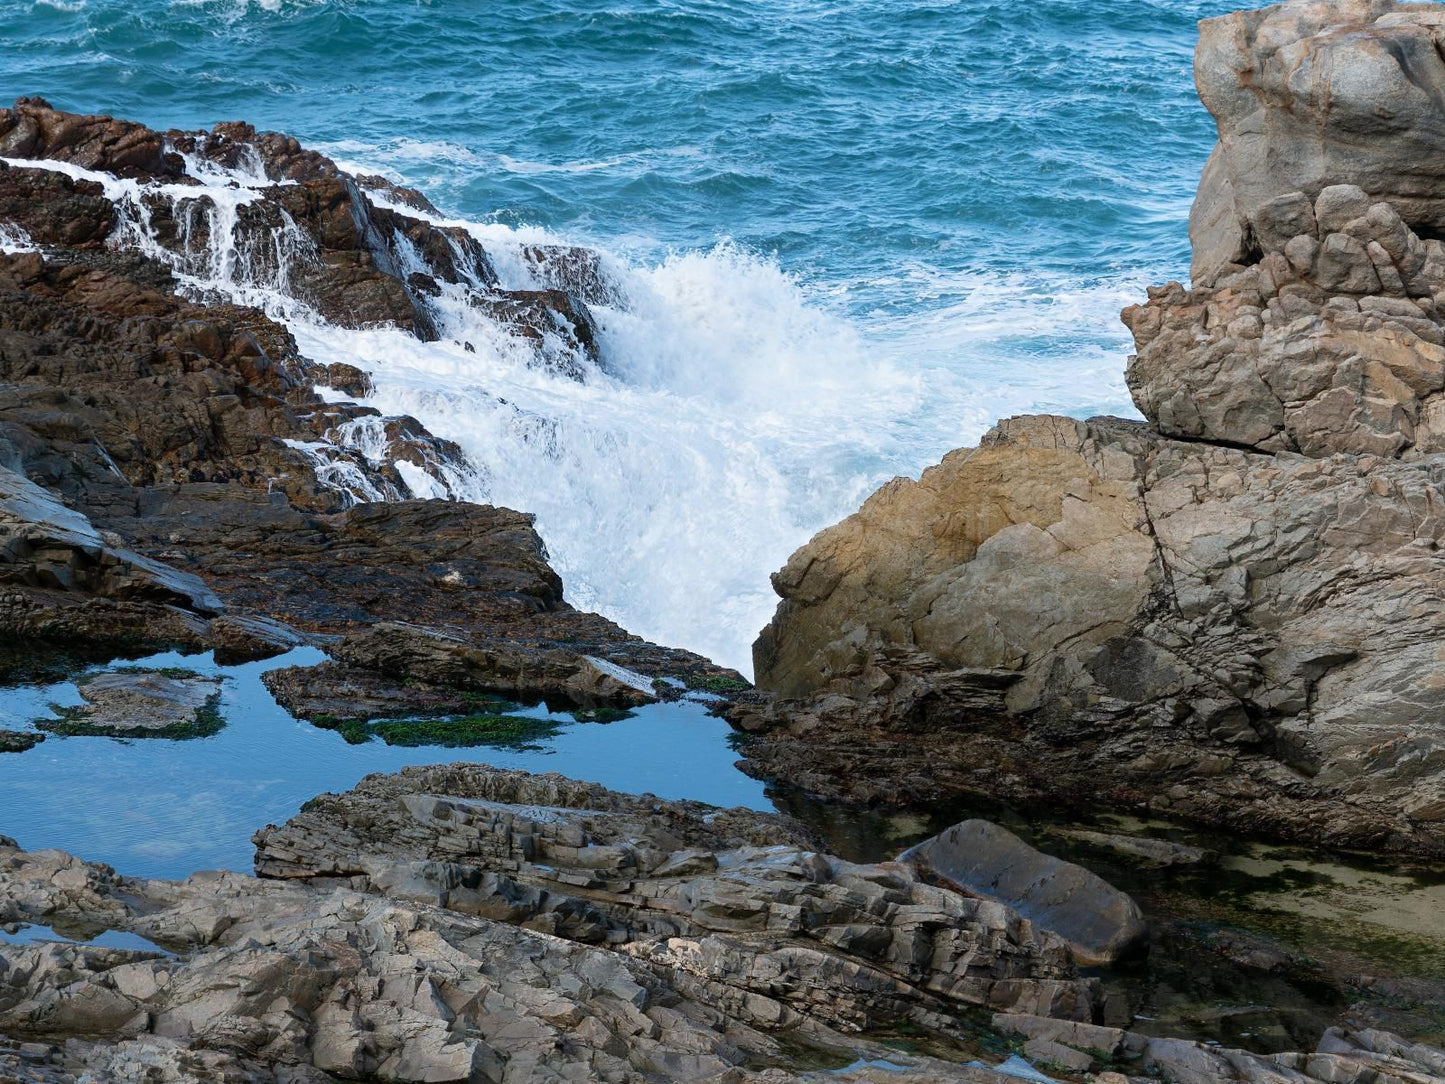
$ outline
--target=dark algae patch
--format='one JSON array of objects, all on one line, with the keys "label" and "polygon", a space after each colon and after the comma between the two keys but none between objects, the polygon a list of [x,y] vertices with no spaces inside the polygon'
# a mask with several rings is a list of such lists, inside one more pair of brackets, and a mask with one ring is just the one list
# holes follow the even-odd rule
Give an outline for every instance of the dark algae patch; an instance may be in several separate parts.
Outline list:
[{"label": "dark algae patch", "polygon": [[400,720],[371,724],[373,732],[390,746],[429,746],[462,747],[482,745],[515,745],[555,736],[561,728],[550,720],[508,715],[481,714],[448,719]]},{"label": "dark algae patch", "polygon": [[562,727],[553,720],[498,713],[480,713],[456,717],[378,720],[346,719],[323,715],[312,718],[310,722],[319,728],[337,731],[349,744],[360,745],[378,738],[389,746],[410,747],[437,746],[455,748],[492,745],[521,746],[555,736]]}]

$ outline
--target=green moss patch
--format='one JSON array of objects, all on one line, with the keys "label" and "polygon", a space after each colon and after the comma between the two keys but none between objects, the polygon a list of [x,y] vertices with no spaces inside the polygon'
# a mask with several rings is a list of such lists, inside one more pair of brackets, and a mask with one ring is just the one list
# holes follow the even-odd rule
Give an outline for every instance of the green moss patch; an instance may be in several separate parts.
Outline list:
[{"label": "green moss patch", "polygon": [[562,729],[556,721],[492,712],[452,717],[377,720],[345,719],[320,715],[309,720],[314,726],[339,732],[349,744],[363,744],[377,737],[390,746],[407,747],[439,746],[455,748],[479,746],[519,746],[555,736]]},{"label": "green moss patch", "polygon": [[207,699],[204,705],[196,710],[191,720],[157,728],[133,728],[110,726],[94,721],[90,705],[70,706],[50,705],[57,718],[34,720],[37,727],[60,736],[98,736],[102,737],[187,740],[211,736],[223,729],[226,723],[219,710],[220,696],[219,691]]}]

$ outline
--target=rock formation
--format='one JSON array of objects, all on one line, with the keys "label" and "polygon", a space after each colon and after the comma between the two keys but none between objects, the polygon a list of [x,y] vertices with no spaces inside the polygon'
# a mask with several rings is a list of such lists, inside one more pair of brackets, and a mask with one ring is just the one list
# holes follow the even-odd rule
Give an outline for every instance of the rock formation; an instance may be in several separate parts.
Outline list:
[{"label": "rock formation", "polygon": [[1437,402],[1445,384],[1445,335],[1436,298],[1445,299],[1445,249],[1435,235],[1445,206],[1445,67],[1434,44],[1445,25],[1435,5],[1294,0],[1203,22],[1195,66],[1201,97],[1219,121],[1220,142],[1202,179],[1193,219],[1194,287],[1169,284],[1123,314],[1138,343],[1127,376],[1146,426],[1112,419],[1014,418],[999,424],[976,448],[952,453],[918,480],[889,483],[853,517],[815,537],[773,579],[783,602],[754,647],[758,684],[776,695],[737,708],[735,722],[758,735],[745,748],[754,771],[818,793],[871,801],[925,802],[964,792],[1140,804],[1178,816],[1312,841],[1445,854],[1445,669],[1440,654],[1445,608]]},{"label": "rock formation", "polygon": [[[1334,1028],[1313,1053],[1265,1055],[1137,1034],[1108,1024],[1096,980],[1079,978],[1064,942],[1005,907],[922,881],[906,864],[856,865],[813,850],[803,829],[777,816],[623,795],[561,778],[459,765],[370,777],[348,794],[319,797],[289,823],[257,833],[259,880],[230,873],[199,873],[182,882],[136,880],[56,851],[23,852],[0,838],[0,928],[53,927],[49,939],[0,943],[0,1075],[27,1081],[109,1080],[290,1082],[350,1079],[517,1082],[559,1080],[771,1082],[853,1080],[998,1083],[1018,1078],[1003,1070],[879,1046],[862,1029],[901,1024],[964,1057],[979,1028],[956,1015],[967,1005],[998,1006],[990,1027],[1056,1073],[1111,1072],[1143,1080],[1421,1084],[1443,1069],[1441,1052],[1373,1028]],[[127,947],[89,944],[102,930],[130,934]]]},{"label": "rock formation", "polygon": [[[537,362],[561,364],[579,379],[596,359],[596,326],[583,295],[610,304],[600,260],[580,251],[546,245],[531,253],[542,290],[504,291],[479,243],[458,228],[439,226],[425,197],[377,178],[352,177],[289,138],[230,123],[207,133],[157,133],[123,121],[61,113],[32,98],[0,112],[0,225],[26,250],[0,253],[0,636],[41,647],[134,652],[171,646],[214,649],[232,661],[278,653],[303,643],[326,644],[347,664],[318,672],[346,686],[434,685],[438,704],[461,689],[589,704],[651,701],[663,676],[733,676],[692,655],[648,645],[601,618],[569,608],[527,515],[459,501],[477,468],[415,421],[336,398],[370,392],[369,374],[341,362],[323,367],[302,356],[284,326],[255,309],[217,300],[207,282],[273,289],[344,326],[389,324],[422,336],[436,335],[438,290],[458,292],[512,326],[520,341],[548,340]],[[239,181],[230,188],[202,183],[223,168]],[[568,326],[581,353],[553,349]],[[375,590],[378,568],[387,569],[388,592]]]}]

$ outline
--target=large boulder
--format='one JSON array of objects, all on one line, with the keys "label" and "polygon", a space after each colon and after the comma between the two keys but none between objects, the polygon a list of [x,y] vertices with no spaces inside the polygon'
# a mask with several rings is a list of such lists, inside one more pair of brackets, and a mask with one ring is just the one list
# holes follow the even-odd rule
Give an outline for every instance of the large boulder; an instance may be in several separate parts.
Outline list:
[{"label": "large boulder", "polygon": [[1113,963],[1143,940],[1147,931],[1141,911],[1133,899],[1085,868],[1041,852],[1000,826],[984,820],[970,819],[912,847],[898,859],[940,882],[974,895],[1003,902],[1040,927],[1065,938],[1077,961],[1085,966]]},{"label": "large boulder", "polygon": [[1445,23],[1438,5],[1374,0],[1292,0],[1263,9],[1235,12],[1201,22],[1194,72],[1200,98],[1218,122],[1219,142],[1204,174],[1190,225],[1195,248],[1194,279],[1205,285],[1226,264],[1245,262],[1261,248],[1280,248],[1312,214],[1309,207],[1330,185],[1356,185],[1377,200],[1392,204],[1407,224],[1432,235],[1445,227],[1445,173],[1439,165],[1445,152],[1445,63],[1441,57]]},{"label": "large boulder", "polygon": [[1445,83],[1445,8],[1368,0],[1294,0],[1202,22],[1195,68],[1200,97],[1218,122],[1219,143],[1204,170],[1189,225],[1194,252],[1191,290],[1172,283],[1124,313],[1138,346],[1127,376],[1140,411],[1165,434],[1320,456],[1338,451],[1411,456],[1445,449],[1445,330],[1438,304],[1445,291]]},{"label": "large boulder", "polygon": [[928,801],[968,791],[1109,797],[1216,822],[1301,837],[1445,852],[1445,698],[1439,642],[1445,634],[1445,531],[1435,467],[1365,456],[1314,460],[1164,439],[1135,424],[1041,417],[1004,421],[973,450],[954,453],[915,482],[900,479],[882,488],[855,514],[802,547],[773,581],[784,599],[755,646],[756,681],[780,699],[735,708],[734,721],[759,735],[745,747],[754,770],[823,793],[863,800]]}]

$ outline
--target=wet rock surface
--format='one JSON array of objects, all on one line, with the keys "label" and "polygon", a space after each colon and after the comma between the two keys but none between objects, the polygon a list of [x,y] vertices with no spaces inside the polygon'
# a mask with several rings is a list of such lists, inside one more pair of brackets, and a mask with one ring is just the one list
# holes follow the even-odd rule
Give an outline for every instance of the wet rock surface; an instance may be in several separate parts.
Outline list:
[{"label": "wet rock surface", "polygon": [[[26,98],[0,114],[0,154],[22,164],[0,167],[0,220],[22,231],[36,250],[0,255],[0,632],[35,644],[138,652],[164,647],[212,648],[231,661],[261,658],[307,643],[327,646],[375,679],[589,704],[636,703],[653,699],[652,682],[667,676],[737,679],[696,656],[647,645],[602,618],[570,609],[527,515],[458,501],[476,474],[459,449],[414,421],[334,398],[371,392],[368,374],[342,362],[322,368],[301,355],[286,328],[256,309],[176,293],[187,276],[204,278],[224,227],[237,265],[260,286],[283,279],[295,298],[345,327],[387,322],[426,336],[436,315],[412,285],[422,264],[433,283],[467,291],[549,350],[564,331],[586,358],[558,347],[558,365],[596,361],[595,322],[570,287],[597,294],[603,270],[579,250],[538,251],[532,259],[553,279],[546,289],[507,294],[474,237],[430,222],[425,198],[376,178],[353,178],[288,138],[229,123],[207,133],[157,133],[107,117],[73,117]],[[231,170],[232,187],[211,191],[206,169]],[[222,214],[217,200],[234,199],[234,222]],[[367,716],[364,702],[343,714]]]},{"label": "wet rock surface", "polygon": [[968,793],[1113,803],[1290,839],[1438,855],[1445,852],[1445,731],[1441,727],[1439,465],[1433,420],[1445,373],[1437,300],[1445,275],[1435,224],[1439,211],[1438,106],[1445,73],[1433,44],[1441,26],[1436,6],[1294,0],[1203,22],[1195,69],[1202,99],[1219,122],[1220,143],[1202,179],[1193,221],[1194,288],[1169,284],[1123,314],[1138,343],[1127,378],[1146,425],[1111,419],[1013,418],[915,480],[889,482],[853,517],[813,538],[773,579],[783,602],[754,647],[759,694],[733,709],[753,771],[812,793],[864,802],[926,803]]},{"label": "wet rock surface", "polygon": [[1040,927],[1064,938],[1078,963],[1085,965],[1110,964],[1142,941],[1147,931],[1139,907],[1133,900],[1086,869],[1038,851],[1002,827],[973,818],[907,850],[898,859],[939,883],[949,884],[969,894],[1006,903]]},{"label": "wet rock surface", "polygon": [[[321,796],[289,823],[257,833],[259,879],[228,873],[199,873],[182,882],[136,880],[57,851],[24,852],[0,838],[0,928],[41,922],[68,939],[0,944],[0,1070],[27,1081],[128,1079],[278,1081],[369,1078],[389,1080],[817,1080],[1002,1081],[1015,1078],[957,1052],[979,1032],[956,1011],[967,1004],[1007,1005],[982,1021],[1005,1052],[1009,1036],[1037,1064],[1068,1079],[1114,1071],[1127,1079],[1418,1082],[1440,1072],[1440,1050],[1370,1027],[1334,1027],[1311,1053],[1263,1054],[1140,1033],[1103,1022],[1096,981],[1077,978],[1067,947],[1005,906],[918,882],[905,864],[855,865],[813,849],[806,830],[779,816],[625,795],[558,777],[456,765],[372,777],[347,794]],[[956,1051],[948,1060],[872,1041],[866,1028],[902,1024]],[[117,948],[85,943],[107,929],[140,936],[156,947]]]},{"label": "wet rock surface", "polygon": [[0,752],[25,752],[44,740],[44,735],[26,731],[0,730]]},{"label": "wet rock surface", "polygon": [[36,720],[41,729],[69,735],[89,735],[123,737],[200,737],[216,731],[225,723],[218,711],[220,680],[182,672],[170,673],[161,671],[121,670],[90,675],[77,683],[84,706],[59,710],[61,718]]}]

